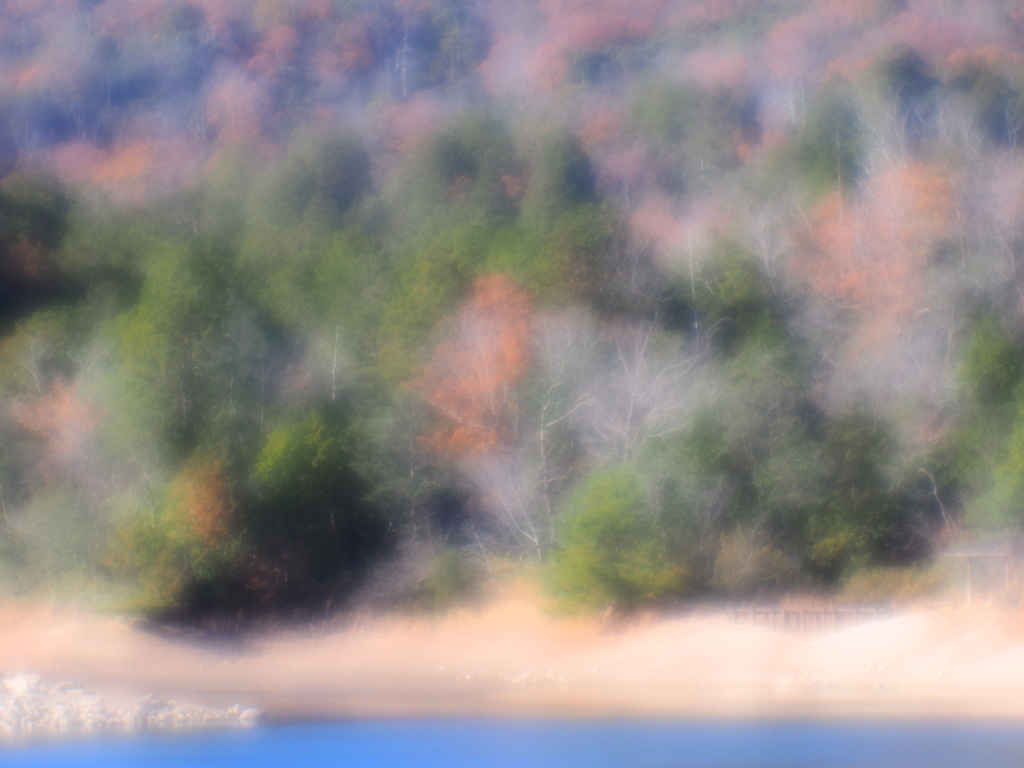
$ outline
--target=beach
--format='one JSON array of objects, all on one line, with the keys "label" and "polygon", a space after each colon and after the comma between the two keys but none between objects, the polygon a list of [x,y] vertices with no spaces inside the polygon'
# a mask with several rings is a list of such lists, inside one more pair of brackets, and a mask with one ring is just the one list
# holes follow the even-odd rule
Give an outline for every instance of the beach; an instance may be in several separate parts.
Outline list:
[{"label": "beach", "polygon": [[68,680],[104,695],[149,694],[216,707],[256,707],[271,721],[420,716],[582,717],[885,717],[1024,718],[1024,636],[1018,610],[980,606],[919,606],[857,626],[823,631],[788,631],[736,621],[723,607],[691,606],[664,613],[612,618],[562,618],[548,615],[527,592],[505,594],[486,604],[437,615],[411,614],[359,615],[240,636],[212,637],[158,629],[120,617],[101,616],[66,607],[7,604],[0,608],[0,674],[33,674],[53,684]]}]

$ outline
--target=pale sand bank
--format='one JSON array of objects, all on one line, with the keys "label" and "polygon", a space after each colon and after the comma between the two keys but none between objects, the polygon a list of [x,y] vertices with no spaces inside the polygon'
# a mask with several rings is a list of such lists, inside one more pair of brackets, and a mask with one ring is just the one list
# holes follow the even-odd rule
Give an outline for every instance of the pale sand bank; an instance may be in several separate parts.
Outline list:
[{"label": "pale sand bank", "polygon": [[68,611],[8,606],[0,610],[0,674],[31,672],[49,681],[74,680],[98,691],[147,693],[222,707],[238,704],[265,710],[269,719],[439,715],[566,716],[963,716],[1024,718],[1024,633],[1016,613],[950,608],[912,611],[883,621],[834,632],[805,635],[734,623],[724,613],[646,619],[613,627],[594,621],[552,619],[542,614],[528,598],[505,598],[484,610],[459,612],[440,618],[397,616],[369,618],[253,638],[241,644],[195,642],[146,632],[123,621]]}]

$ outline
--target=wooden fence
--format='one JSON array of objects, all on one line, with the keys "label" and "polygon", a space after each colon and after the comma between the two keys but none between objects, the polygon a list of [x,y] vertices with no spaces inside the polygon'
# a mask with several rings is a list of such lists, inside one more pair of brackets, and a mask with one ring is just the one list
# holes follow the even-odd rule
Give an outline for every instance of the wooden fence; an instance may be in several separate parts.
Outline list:
[{"label": "wooden fence", "polygon": [[780,631],[814,632],[834,631],[857,626],[882,619],[889,618],[893,615],[891,609],[871,607],[854,607],[848,608],[804,609],[770,608],[729,608],[732,621],[739,623],[746,623],[756,626],[766,626]]}]

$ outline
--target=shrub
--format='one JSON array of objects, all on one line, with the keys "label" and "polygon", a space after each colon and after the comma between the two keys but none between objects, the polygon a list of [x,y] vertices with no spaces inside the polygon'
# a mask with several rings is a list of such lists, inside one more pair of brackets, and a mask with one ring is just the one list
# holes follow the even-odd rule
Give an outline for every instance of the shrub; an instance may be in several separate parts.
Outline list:
[{"label": "shrub", "polygon": [[938,565],[930,567],[917,566],[907,567],[886,567],[864,568],[853,573],[843,586],[842,596],[850,601],[862,603],[874,602],[885,603],[902,603],[911,602],[934,594],[943,588],[947,580],[946,570]]},{"label": "shrub", "polygon": [[218,462],[200,458],[188,463],[157,499],[152,509],[144,507],[130,511],[119,524],[107,562],[111,569],[130,578],[133,589],[124,607],[159,620],[197,619],[209,613],[241,606],[244,591],[239,567],[244,560],[245,545],[230,529],[233,506],[230,489]]},{"label": "shrub", "polygon": [[715,565],[714,581],[716,586],[732,593],[749,593],[781,587],[794,582],[798,575],[800,563],[779,548],[767,537],[745,526],[740,526],[732,532],[722,537]]},{"label": "shrub", "polygon": [[440,550],[430,561],[426,574],[420,582],[416,591],[416,602],[427,610],[442,611],[471,599],[479,592],[480,576],[479,568],[460,550],[450,545]]}]

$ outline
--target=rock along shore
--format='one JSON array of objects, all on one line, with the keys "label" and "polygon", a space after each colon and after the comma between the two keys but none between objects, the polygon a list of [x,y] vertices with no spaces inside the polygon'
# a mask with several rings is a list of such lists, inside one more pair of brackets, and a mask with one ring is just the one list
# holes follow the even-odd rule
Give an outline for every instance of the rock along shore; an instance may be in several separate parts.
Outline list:
[{"label": "rock along shore", "polygon": [[150,696],[98,696],[76,683],[65,681],[50,685],[42,682],[37,675],[19,674],[4,679],[0,685],[0,742],[32,738],[101,733],[243,727],[255,725],[263,719],[263,713],[256,709],[243,709],[237,705],[228,709],[222,709]]}]

